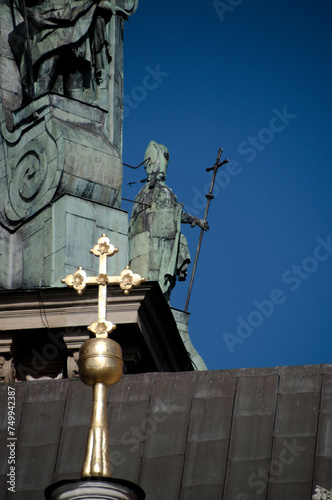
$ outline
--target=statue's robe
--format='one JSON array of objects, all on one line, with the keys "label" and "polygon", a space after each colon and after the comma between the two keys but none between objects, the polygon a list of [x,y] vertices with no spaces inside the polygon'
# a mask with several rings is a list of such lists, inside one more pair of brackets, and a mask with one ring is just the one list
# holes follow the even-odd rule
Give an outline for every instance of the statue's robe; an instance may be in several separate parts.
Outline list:
[{"label": "statue's robe", "polygon": [[186,269],[191,260],[186,239],[181,232],[181,223],[183,219],[183,205],[177,201],[176,195],[163,183],[157,181],[151,189],[149,182],[142,188],[135,200],[129,225],[129,237],[130,259],[134,258],[138,250],[132,244],[136,235],[145,235],[148,240],[147,244],[142,246],[148,249],[144,261],[148,264],[140,269],[140,274],[153,281],[158,281],[163,292],[167,298],[177,279],[185,280],[187,273]]},{"label": "statue's robe", "polygon": [[[110,55],[110,49],[102,29],[97,26],[92,35],[88,33],[95,20],[95,12],[100,1],[86,0],[60,0],[54,1],[26,0],[26,10],[30,40],[31,60],[34,74],[38,74],[38,68],[42,62],[68,48],[74,51],[78,57],[95,67],[95,74],[105,65],[105,61],[101,60],[101,47],[107,44],[107,50]],[[28,76],[26,28],[22,22],[9,36],[9,41],[20,71],[23,86],[27,83]],[[14,0],[18,9],[23,17],[22,3],[18,0]]]}]

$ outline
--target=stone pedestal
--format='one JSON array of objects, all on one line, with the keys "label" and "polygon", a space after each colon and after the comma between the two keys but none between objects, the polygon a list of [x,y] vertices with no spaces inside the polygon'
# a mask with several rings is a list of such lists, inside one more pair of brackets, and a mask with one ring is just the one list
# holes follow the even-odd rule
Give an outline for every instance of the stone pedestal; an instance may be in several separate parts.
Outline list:
[{"label": "stone pedestal", "polygon": [[63,286],[60,279],[75,271],[80,264],[88,273],[96,274],[98,270],[98,261],[95,256],[86,251],[94,246],[96,240],[104,233],[110,237],[112,244],[120,250],[113,258],[110,264],[110,274],[116,274],[128,264],[127,237],[127,214],[121,210],[68,195],[64,195],[27,221],[13,234],[0,225],[0,254],[1,258],[0,275],[0,287],[9,289],[22,288],[31,288],[56,287]]},{"label": "stone pedestal", "polygon": [[[107,112],[96,107],[54,94],[46,94],[13,113],[15,128],[10,132],[2,122],[0,139],[0,286],[6,289],[61,286],[60,279],[77,268],[77,261],[89,271],[97,267],[93,256],[86,257],[87,244],[91,248],[102,233],[107,233],[113,244],[122,250],[112,261],[115,270],[127,266],[127,215],[119,209],[121,200],[122,164],[120,151],[110,142],[106,134],[106,124]],[[81,260],[76,251],[82,246],[83,250]]]},{"label": "stone pedestal", "polygon": [[46,500],[93,500],[144,500],[145,494],[141,488],[135,484],[124,480],[93,477],[89,478],[85,478],[69,481],[61,481],[50,486],[45,491],[45,496]]},{"label": "stone pedestal", "polygon": [[55,94],[46,94],[13,113],[15,129],[9,132],[3,124],[2,133],[4,146],[0,155],[0,221],[4,226],[14,230],[25,221],[64,193],[103,203],[118,208],[121,203],[122,165],[120,152],[108,139],[105,131],[107,114],[104,110]]}]

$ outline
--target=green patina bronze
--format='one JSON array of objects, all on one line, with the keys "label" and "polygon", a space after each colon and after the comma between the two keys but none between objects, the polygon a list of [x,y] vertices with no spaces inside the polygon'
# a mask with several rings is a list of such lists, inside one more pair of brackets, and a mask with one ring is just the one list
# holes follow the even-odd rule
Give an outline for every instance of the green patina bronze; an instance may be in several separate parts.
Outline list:
[{"label": "green patina bronze", "polygon": [[147,175],[147,182],[136,197],[129,224],[129,258],[133,268],[143,276],[152,281],[158,281],[166,299],[169,301],[171,291],[175,285],[177,279],[181,281],[186,279],[188,265],[191,261],[186,238],[181,232],[181,223],[189,223],[193,227],[197,225],[207,231],[208,227],[207,222],[184,212],[183,205],[177,201],[177,197],[165,183],[169,157],[169,150],[161,144],[151,141],[145,153],[145,168]]},{"label": "green patina bronze", "polygon": [[98,102],[98,92],[107,82],[109,64],[112,59],[112,34],[111,17],[118,15],[125,18],[137,8],[137,1],[124,2],[120,1],[123,6],[113,4],[106,0],[61,0],[57,2],[34,0],[14,0],[14,4],[22,16],[24,21],[16,26],[9,37],[9,42],[20,71],[23,96],[23,100],[29,100],[50,90],[87,102]]},{"label": "green patina bronze", "polygon": [[[123,65],[123,42],[124,20],[135,12],[139,0],[1,0],[0,31],[1,35],[0,56],[0,286],[9,289],[22,287],[59,286],[59,278],[68,273],[74,247],[80,248],[84,239],[92,244],[100,227],[106,232],[111,233],[116,245],[122,248],[124,257],[123,268],[127,263],[127,215],[120,212],[122,179]],[[91,270],[93,265],[87,256],[81,265]]]}]

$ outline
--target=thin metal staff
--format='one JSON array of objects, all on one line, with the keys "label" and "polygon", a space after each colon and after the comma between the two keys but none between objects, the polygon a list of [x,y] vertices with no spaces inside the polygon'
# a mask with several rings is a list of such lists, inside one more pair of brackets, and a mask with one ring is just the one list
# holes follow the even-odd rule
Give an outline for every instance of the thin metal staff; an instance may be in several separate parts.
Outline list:
[{"label": "thin metal staff", "polygon": [[[209,193],[205,195],[207,199],[207,202],[204,215],[204,220],[207,220],[208,213],[211,200],[214,198],[213,194],[213,190],[216,176],[218,169],[223,165],[230,161],[226,159],[220,163],[220,159],[223,149],[219,147],[217,158],[215,164],[211,167],[206,169],[207,172],[213,170],[213,174],[210,187]],[[191,277],[184,311],[187,312],[190,298],[194,280],[197,265],[200,251],[203,237],[205,230],[202,228],[200,233],[198,245],[197,249]]]},{"label": "thin metal staff", "polygon": [[28,23],[26,7],[25,0],[21,0],[22,11],[24,22],[26,42],[27,58],[27,66],[29,78],[29,94],[30,99],[34,99],[35,95],[34,86],[33,72],[32,57],[30,40],[30,36]]}]

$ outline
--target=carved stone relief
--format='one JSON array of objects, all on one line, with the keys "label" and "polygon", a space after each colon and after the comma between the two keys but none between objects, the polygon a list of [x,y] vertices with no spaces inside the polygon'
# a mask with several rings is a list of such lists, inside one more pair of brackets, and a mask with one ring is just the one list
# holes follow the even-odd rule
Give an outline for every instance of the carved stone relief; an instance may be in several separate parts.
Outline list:
[{"label": "carved stone relief", "polygon": [[77,380],[81,377],[79,377],[78,368],[77,362],[79,357],[79,351],[77,351],[72,353],[72,355],[69,355],[67,359],[67,370],[68,378],[72,380]]},{"label": "carved stone relief", "polygon": [[39,118],[39,127],[32,130],[29,124],[24,123],[17,129],[15,133],[11,133],[2,127],[4,139],[5,158],[2,162],[6,175],[6,182],[1,182],[0,187],[1,199],[4,203],[0,208],[0,219],[5,226],[11,228],[33,215],[50,202],[53,198],[59,182],[64,163],[63,153],[64,149],[63,137],[55,124],[45,122],[43,118]]},{"label": "carved stone relief", "polygon": [[0,382],[6,383],[10,383],[15,381],[16,372],[13,358],[7,360],[2,356],[0,356]]},{"label": "carved stone relief", "polygon": [[319,486],[316,486],[315,490],[315,494],[313,495],[312,500],[327,500],[332,499],[332,491],[329,491]]}]

